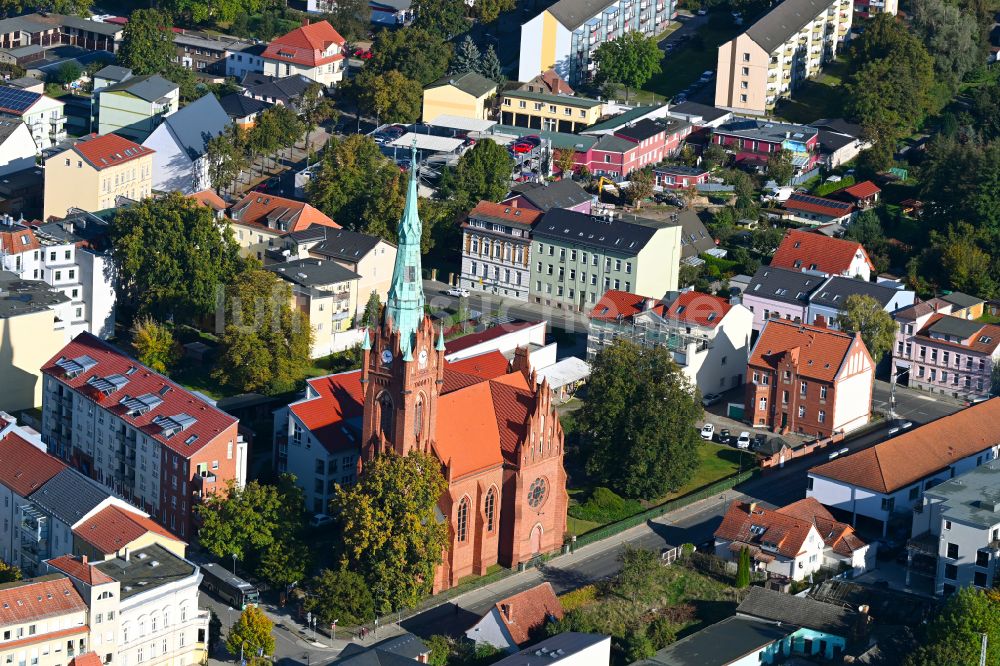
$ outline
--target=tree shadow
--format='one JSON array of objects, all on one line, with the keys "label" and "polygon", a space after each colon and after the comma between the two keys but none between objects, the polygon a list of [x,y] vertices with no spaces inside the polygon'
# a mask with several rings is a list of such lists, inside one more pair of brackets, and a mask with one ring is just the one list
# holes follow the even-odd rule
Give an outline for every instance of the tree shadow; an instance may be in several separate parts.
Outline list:
[{"label": "tree shadow", "polygon": [[400,624],[403,629],[422,638],[428,638],[433,635],[440,634],[456,637],[461,637],[464,633],[468,629],[480,619],[480,615],[459,606],[453,601],[436,607],[405,620]]},{"label": "tree shadow", "polygon": [[694,525],[683,526],[659,523],[651,520],[647,522],[647,527],[664,540],[664,547],[673,547],[680,546],[686,543],[691,543],[700,549],[704,544],[712,539],[715,531],[722,522],[722,515],[715,515]]}]

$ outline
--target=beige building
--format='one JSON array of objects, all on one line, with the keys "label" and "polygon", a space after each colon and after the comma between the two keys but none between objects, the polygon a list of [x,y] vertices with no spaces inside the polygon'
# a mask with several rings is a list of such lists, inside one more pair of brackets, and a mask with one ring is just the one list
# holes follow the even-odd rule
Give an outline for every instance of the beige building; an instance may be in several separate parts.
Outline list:
[{"label": "beige building", "polygon": [[804,80],[815,77],[825,65],[835,58],[851,28],[853,11],[852,0],[786,0],[775,7],[743,33],[719,47],[716,85],[715,106],[743,113],[762,114],[772,111],[778,99],[789,96]]},{"label": "beige building", "polygon": [[48,158],[45,163],[44,218],[64,218],[72,207],[92,212],[114,207],[119,196],[137,200],[150,196],[152,189],[153,150],[114,134],[92,135],[79,141],[70,148]]},{"label": "beige building", "polygon": [[7,584],[0,589],[0,629],[3,639],[0,643],[0,662],[11,665],[30,663],[34,666],[64,666],[73,659],[89,651],[92,637],[87,604],[69,579],[60,575],[51,575]]},{"label": "beige building", "polygon": [[596,123],[603,114],[603,103],[599,100],[576,96],[558,95],[522,90],[509,90],[501,94],[499,110],[501,124],[522,127],[544,131],[575,133]]},{"label": "beige building", "polygon": [[303,231],[315,226],[340,228],[333,220],[309,204],[295,200],[258,192],[250,192],[230,208],[233,232],[242,256],[247,257],[254,257],[263,262],[268,251],[283,246],[282,237],[289,233]]},{"label": "beige building", "polygon": [[291,284],[294,307],[307,316],[313,333],[312,358],[318,358],[349,347],[357,340],[355,335],[346,335],[351,331],[358,308],[358,275],[335,262],[323,259],[307,258],[272,265],[267,268]]},{"label": "beige building", "polygon": [[40,281],[25,280],[10,272],[0,270],[0,365],[2,377],[0,384],[0,410],[15,411],[39,406],[42,402],[42,380],[40,369],[66,342],[66,324],[70,319],[70,298]]},{"label": "beige building", "polygon": [[481,120],[486,120],[489,112],[488,101],[496,94],[497,83],[474,72],[467,72],[462,74],[444,77],[430,84],[424,89],[422,118],[425,122],[433,124],[438,117],[444,115]]}]

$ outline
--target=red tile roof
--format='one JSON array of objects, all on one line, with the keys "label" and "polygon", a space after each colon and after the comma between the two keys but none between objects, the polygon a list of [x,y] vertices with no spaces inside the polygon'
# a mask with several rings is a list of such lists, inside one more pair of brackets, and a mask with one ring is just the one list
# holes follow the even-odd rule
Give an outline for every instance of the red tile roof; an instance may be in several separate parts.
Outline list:
[{"label": "red tile roof", "polygon": [[[89,138],[82,139],[73,145],[72,149],[97,170],[113,167],[148,155],[152,155],[155,151],[115,134],[109,134],[101,135],[91,134]],[[54,159],[60,159],[57,154]]]},{"label": "red tile roof", "polygon": [[[0,586],[0,626],[8,626],[70,613],[87,611],[87,605],[68,578],[61,576],[54,579],[47,576]],[[87,630],[86,626],[74,628],[83,631]]]},{"label": "red tile roof", "polygon": [[[155,439],[174,452],[185,458],[189,458],[237,423],[237,419],[225,413],[163,376],[149,369],[112,346],[89,333],[81,333],[41,368],[44,374],[54,377],[71,388],[86,393],[99,407],[111,412],[149,437]],[[91,367],[74,375],[59,365],[87,359],[97,362]],[[147,410],[130,411],[123,401],[138,398],[144,400],[153,407]],[[117,381],[121,386],[110,385],[110,381]]]},{"label": "red tile roof", "polygon": [[452,478],[459,478],[471,473],[502,465],[501,439],[496,416],[491,406],[492,401],[490,382],[480,382],[438,397],[437,427],[433,444],[435,453],[441,462],[448,466]]},{"label": "red tile roof", "polygon": [[652,303],[651,309],[662,317],[665,311],[663,304],[654,299],[644,297],[628,292],[613,290],[607,290],[589,314],[589,318],[607,321],[613,321],[620,317],[628,319],[641,312],[646,308],[647,301]]},{"label": "red tile roof", "polygon": [[796,368],[799,375],[827,382],[832,382],[852,349],[857,337],[858,345],[865,348],[859,337],[844,332],[815,326],[800,324],[784,320],[767,320],[748,362],[748,366],[776,369],[783,355],[787,353],[794,354],[797,358]]},{"label": "red tile roof", "polygon": [[473,376],[481,380],[493,379],[506,374],[510,366],[508,359],[500,352],[495,350],[456,361],[447,363],[445,371],[445,382],[449,373],[456,373]]},{"label": "red tile roof", "polygon": [[211,208],[216,212],[223,211],[227,208],[226,202],[216,193],[210,189],[200,191],[191,194],[187,196],[201,205]]},{"label": "red tile roof", "polygon": [[857,199],[865,199],[881,192],[881,189],[875,185],[872,181],[862,181],[864,182],[857,183],[840,191],[840,192]]},{"label": "red tile roof", "polygon": [[508,204],[494,203],[487,201],[481,201],[468,214],[468,218],[490,218],[523,225],[532,225],[542,216],[543,212],[527,208],[519,207],[512,202]]},{"label": "red tile roof", "polygon": [[1000,443],[1000,398],[994,398],[913,429],[877,445],[836,459],[810,469],[808,473],[886,494],[900,490],[944,469],[960,460],[986,450]]},{"label": "red tile roof", "polygon": [[304,202],[259,192],[250,192],[230,208],[234,223],[269,229],[282,233],[300,231],[315,225],[319,225],[335,228],[342,228],[336,222],[312,206]]},{"label": "red tile roof", "polygon": [[729,506],[721,524],[714,534],[715,538],[757,546],[772,544],[774,548],[781,556],[793,558],[804,552],[804,547],[813,525],[810,521],[752,504],[736,501]]},{"label": "red tile roof", "polygon": [[829,237],[824,235],[797,230],[789,230],[773,256],[770,266],[795,270],[811,269],[821,271],[831,275],[849,275],[851,265],[858,252],[862,253],[864,260],[872,270],[874,266],[862,245],[854,241]]},{"label": "red tile roof", "polygon": [[69,666],[103,666],[101,659],[95,652],[87,652],[74,658],[69,662]]},{"label": "red tile roof", "polygon": [[48,560],[48,564],[69,576],[91,586],[96,585],[106,584],[114,582],[112,578],[78,556],[66,555]]},{"label": "red tile roof", "polygon": [[838,218],[849,214],[854,209],[853,205],[837,200],[809,195],[794,193],[785,201],[784,206],[786,210],[813,213]]},{"label": "red tile roof", "polygon": [[530,321],[513,322],[491,327],[483,331],[462,336],[446,342],[446,354],[454,354],[479,344],[502,337],[502,336],[529,328],[538,324],[540,322]]},{"label": "red tile roof", "polygon": [[320,442],[328,452],[357,448],[360,444],[354,433],[344,422],[349,419],[360,417],[363,413],[363,405],[364,395],[360,381],[362,371],[356,370],[307,380],[310,387],[318,396],[314,398],[302,400],[290,405],[290,410]]},{"label": "red tile roof", "polygon": [[495,606],[501,621],[505,625],[516,644],[520,645],[529,641],[533,630],[545,623],[550,615],[561,620],[564,615],[563,609],[550,583],[545,582],[525,591],[498,601]]},{"label": "red tile roof", "polygon": [[[328,21],[318,21],[298,28],[272,41],[262,54],[263,58],[313,67],[344,59],[342,49],[346,41],[332,26]],[[334,43],[340,47],[336,55],[328,56],[323,55],[327,48]]]},{"label": "red tile roof", "polygon": [[23,438],[14,430],[0,439],[0,482],[22,498],[27,498],[53,477],[66,468],[65,464],[32,444]]},{"label": "red tile roof", "polygon": [[[648,308],[662,318],[699,326],[715,327],[729,311],[732,305],[724,299],[715,296],[693,291],[683,292],[668,306],[659,301],[623,291],[609,290],[601,298],[589,314],[590,318],[605,321],[614,321],[620,316],[625,320],[630,319]],[[652,302],[652,306],[647,306],[647,302]]]},{"label": "red tile roof", "polygon": [[73,529],[74,534],[104,554],[115,553],[146,534],[151,532],[177,542],[184,542],[149,518],[115,505],[110,505],[90,517]]},{"label": "red tile roof", "polygon": [[849,556],[855,551],[865,547],[866,543],[854,534],[854,529],[850,525],[837,521],[819,501],[810,497],[798,501],[777,510],[778,513],[790,516],[812,523],[817,529],[827,546],[840,555]]},{"label": "red tile roof", "polygon": [[39,249],[41,246],[31,229],[18,225],[0,226],[0,251],[10,254],[18,254]]}]

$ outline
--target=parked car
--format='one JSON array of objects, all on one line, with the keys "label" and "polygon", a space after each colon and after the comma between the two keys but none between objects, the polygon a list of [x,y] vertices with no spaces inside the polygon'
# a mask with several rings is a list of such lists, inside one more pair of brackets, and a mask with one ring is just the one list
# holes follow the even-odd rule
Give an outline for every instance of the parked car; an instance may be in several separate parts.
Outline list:
[{"label": "parked car", "polygon": [[720,444],[730,445],[735,441],[729,429],[723,428],[719,433],[717,440]]},{"label": "parked car", "polygon": [[701,8],[696,11],[697,16],[703,16],[707,15],[707,10]]},{"label": "parked car", "polygon": [[701,429],[701,438],[710,442],[713,438],[715,428],[714,424],[706,423]]},{"label": "parked car", "polygon": [[713,405],[718,404],[722,399],[722,395],[715,393],[708,393],[703,396],[702,403],[704,407],[709,407]]},{"label": "parked car", "polygon": [[519,139],[518,143],[527,143],[531,145],[536,147],[541,145],[541,138],[536,135],[526,135]]},{"label": "parked car", "polygon": [[518,154],[523,154],[531,152],[535,147],[533,144],[525,142],[519,140],[512,145],[512,151]]},{"label": "parked car", "polygon": [[750,433],[746,431],[742,431],[737,440],[737,448],[744,449],[750,449]]},{"label": "parked car", "polygon": [[467,289],[455,286],[457,287],[450,287],[446,292],[447,295],[458,297],[468,297],[470,292]]},{"label": "parked car", "polygon": [[312,517],[310,521],[310,525],[314,527],[320,527],[332,523],[333,520],[331,516],[324,514],[317,514]]}]

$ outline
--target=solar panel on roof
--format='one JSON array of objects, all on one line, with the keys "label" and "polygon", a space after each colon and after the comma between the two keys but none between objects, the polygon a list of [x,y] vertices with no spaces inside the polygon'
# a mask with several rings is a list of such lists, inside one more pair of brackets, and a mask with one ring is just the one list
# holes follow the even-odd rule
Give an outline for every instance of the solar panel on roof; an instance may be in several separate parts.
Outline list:
[{"label": "solar panel on roof", "polygon": [[125,376],[118,374],[114,374],[106,377],[94,377],[88,380],[88,384],[105,395],[109,395],[123,388],[129,381]]},{"label": "solar panel on roof", "polygon": [[96,366],[98,362],[87,355],[83,355],[74,359],[61,359],[55,364],[65,371],[68,377],[72,378]]},{"label": "solar panel on roof", "polygon": [[18,113],[22,113],[32,106],[42,95],[41,94],[7,86],[0,86],[0,108],[6,109]]}]

